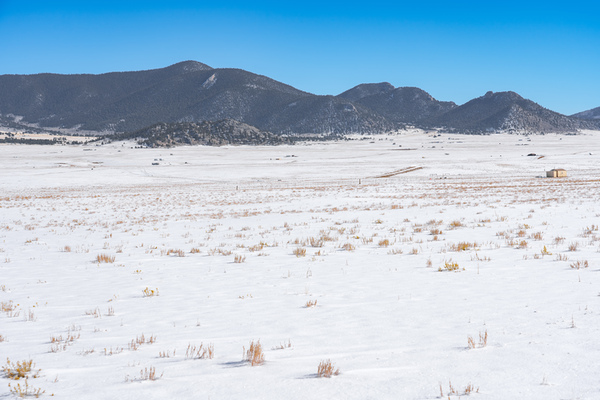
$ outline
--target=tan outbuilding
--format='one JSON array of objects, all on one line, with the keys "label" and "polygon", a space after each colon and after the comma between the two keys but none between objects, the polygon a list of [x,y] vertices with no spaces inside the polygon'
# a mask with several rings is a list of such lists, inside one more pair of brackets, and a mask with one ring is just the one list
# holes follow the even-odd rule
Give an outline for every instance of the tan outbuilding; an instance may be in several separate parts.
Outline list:
[{"label": "tan outbuilding", "polygon": [[564,169],[558,168],[560,169],[553,169],[549,171],[546,172],[548,178],[549,177],[567,177],[567,171]]}]

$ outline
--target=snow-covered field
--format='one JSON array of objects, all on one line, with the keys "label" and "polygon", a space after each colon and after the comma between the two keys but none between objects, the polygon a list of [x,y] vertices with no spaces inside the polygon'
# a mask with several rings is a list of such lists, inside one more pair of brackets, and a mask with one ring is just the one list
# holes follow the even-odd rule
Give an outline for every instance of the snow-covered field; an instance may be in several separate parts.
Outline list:
[{"label": "snow-covered field", "polygon": [[[412,133],[370,140],[273,147],[185,147],[169,149],[132,149],[127,142],[98,147],[0,146],[0,367],[0,397],[11,398],[25,380],[8,379],[19,362],[32,360],[35,366],[28,374],[28,391],[63,399],[425,399],[465,397],[487,399],[600,399],[600,131],[578,136],[471,136]],[[254,367],[243,359],[252,341],[261,343],[265,362]],[[316,376],[319,362],[329,359],[341,373],[328,379]],[[542,178],[545,170],[565,167],[570,177],[559,179]],[[395,174],[412,166],[413,172]]]}]

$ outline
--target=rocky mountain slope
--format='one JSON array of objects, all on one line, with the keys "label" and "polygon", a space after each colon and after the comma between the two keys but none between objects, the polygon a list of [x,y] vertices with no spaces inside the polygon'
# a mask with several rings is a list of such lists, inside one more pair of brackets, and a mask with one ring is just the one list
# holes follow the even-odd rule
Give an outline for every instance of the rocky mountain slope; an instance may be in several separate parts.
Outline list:
[{"label": "rocky mountain slope", "polygon": [[489,92],[482,96],[453,109],[442,115],[429,121],[430,125],[453,129],[459,132],[474,133],[483,133],[497,131],[545,133],[543,132],[574,132],[580,129],[597,129],[597,124],[572,118],[546,109],[530,100],[525,99],[516,93],[510,92]]},{"label": "rocky mountain slope", "polygon": [[304,92],[269,78],[238,69],[214,69],[206,65],[192,61],[187,61],[165,68],[156,70],[95,75],[68,75],[46,74],[20,76],[16,75],[0,75],[0,113],[23,116],[23,121],[49,127],[78,127],[86,130],[123,132],[136,130],[160,122],[198,122],[206,120],[232,119],[277,133],[324,133],[371,132],[391,129],[395,126],[381,116],[360,106],[354,106],[346,100],[327,96],[318,96]]},{"label": "rocky mountain slope", "polygon": [[191,122],[171,123],[159,123],[134,132],[115,136],[115,140],[132,139],[138,139],[140,144],[150,147],[168,147],[180,145],[206,145],[217,146],[230,144],[241,145],[245,144],[260,145],[270,145],[290,143],[286,137],[262,131],[257,128],[234,120],[225,119],[214,122],[205,121],[198,123]]},{"label": "rocky mountain slope", "polygon": [[[276,134],[303,134],[336,135],[352,133],[379,133],[399,129],[411,125],[428,128],[443,127],[457,132],[476,133],[504,130],[522,132],[573,132],[579,129],[600,129],[600,119],[594,119],[594,109],[571,118],[546,109],[512,92],[490,93],[459,106],[452,102],[438,101],[422,89],[411,87],[395,87],[389,83],[361,84],[336,96],[320,96],[305,92],[269,78],[238,69],[216,68],[194,61],[186,61],[164,68],[146,71],[118,72],[96,75],[67,75],[49,74],[0,76],[0,122],[3,126],[24,127],[32,131],[38,128],[67,128],[114,133],[133,132],[158,123],[200,123],[204,121],[234,120]],[[587,115],[593,116],[588,120],[581,120]]]},{"label": "rocky mountain slope", "polygon": [[456,107],[456,103],[439,101],[435,99],[428,93],[418,88],[412,87],[400,87],[396,88],[388,83],[380,83],[376,84],[361,84],[337,96],[360,104],[371,109],[384,116],[389,120],[396,123],[420,124],[438,116]]},{"label": "rocky mountain slope", "polygon": [[600,120],[600,107],[595,108],[571,115],[571,117],[580,118],[578,119],[596,120]]}]

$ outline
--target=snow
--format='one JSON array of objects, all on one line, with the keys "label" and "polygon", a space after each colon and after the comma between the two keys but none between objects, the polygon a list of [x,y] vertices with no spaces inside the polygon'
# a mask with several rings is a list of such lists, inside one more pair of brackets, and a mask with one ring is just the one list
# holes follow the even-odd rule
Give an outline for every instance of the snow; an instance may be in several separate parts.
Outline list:
[{"label": "snow", "polygon": [[202,87],[205,89],[209,89],[216,83],[217,79],[217,75],[218,74],[214,73],[202,84]]},{"label": "snow", "polygon": [[[445,398],[458,399],[471,383],[475,399],[599,399],[600,269],[600,142],[595,131],[578,136],[556,135],[533,136],[493,135],[488,136],[432,135],[415,130],[408,133],[342,142],[270,147],[182,147],[170,149],[132,149],[132,142],[98,146],[0,146],[0,301],[6,309],[11,301],[16,310],[0,313],[0,363],[33,360],[41,375],[27,382],[60,399],[144,398],[355,399],[440,399],[440,384]],[[264,348],[265,364],[253,367],[242,361],[244,349],[258,339]],[[214,359],[185,359],[189,345],[214,345]],[[328,379],[315,376],[320,362],[329,358],[341,373]],[[488,333],[486,346],[470,349],[466,339]],[[570,176],[558,179],[542,178],[550,168],[565,168]],[[8,384],[16,384],[0,372],[0,396],[11,397]],[[159,380],[143,380],[140,371],[154,367]],[[385,178],[374,178],[411,167],[423,168]],[[439,271],[447,263],[459,263],[458,272]],[[98,255],[115,256],[113,263],[97,263]],[[156,342],[129,346],[142,335]],[[323,247],[311,247],[310,239],[324,238]],[[464,251],[454,250],[462,242],[476,245]],[[306,248],[306,257],[295,257],[296,248]],[[578,261],[588,261],[588,268],[571,268]],[[158,296],[144,296],[145,289],[158,291]],[[62,336],[59,347],[50,340]],[[165,160],[153,167],[153,159]],[[68,334],[76,339],[65,344]]]}]

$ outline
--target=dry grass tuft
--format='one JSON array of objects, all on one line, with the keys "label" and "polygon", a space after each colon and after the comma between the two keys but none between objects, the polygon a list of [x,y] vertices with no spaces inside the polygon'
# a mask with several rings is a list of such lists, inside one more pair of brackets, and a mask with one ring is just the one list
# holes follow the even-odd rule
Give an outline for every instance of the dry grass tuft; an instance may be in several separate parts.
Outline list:
[{"label": "dry grass tuft", "polygon": [[559,261],[568,261],[568,256],[564,255],[559,253],[558,255],[557,253],[556,260]]},{"label": "dry grass tuft", "polygon": [[384,239],[378,242],[379,247],[388,247],[390,245],[390,241],[388,239]]},{"label": "dry grass tuft", "polygon": [[243,351],[244,355],[243,361],[247,361],[252,365],[250,366],[255,366],[262,365],[265,361],[263,352],[262,347],[259,339],[256,343],[253,341],[250,342],[250,346],[248,350],[244,349]]},{"label": "dry grass tuft", "polygon": [[576,269],[578,270],[582,268],[588,268],[589,266],[589,264],[587,260],[579,260],[570,264],[570,266],[572,269]]},{"label": "dry grass tuft", "polygon": [[438,271],[442,272],[443,271],[459,271],[460,269],[459,264],[455,262],[451,261],[453,260],[451,259],[447,261],[444,261],[444,265],[443,267],[439,267]]},{"label": "dry grass tuft", "polygon": [[468,242],[460,242],[457,244],[452,244],[450,245],[450,249],[457,252],[470,250],[470,249],[478,247],[478,244],[475,242],[472,243]]},{"label": "dry grass tuft", "polygon": [[[470,383],[461,391],[456,390],[453,386],[450,380],[449,382],[448,397],[449,399],[451,395],[460,396],[465,395],[469,395],[472,393],[476,393],[480,392],[478,387],[476,388]],[[443,390],[441,384],[440,385],[440,393],[442,393],[442,398],[443,396]]]},{"label": "dry grass tuft", "polygon": [[136,337],[136,338],[131,340],[131,341],[128,345],[128,349],[132,351],[136,351],[141,345],[146,344],[152,344],[156,342],[156,336],[153,335],[148,338],[147,339],[143,333],[141,336]]},{"label": "dry grass tuft", "polygon": [[28,397],[33,397],[38,398],[46,392],[40,388],[36,388],[28,384],[28,379],[26,378],[23,386],[19,383],[14,385],[10,383],[8,385],[10,393],[16,396],[21,398]]},{"label": "dry grass tuft", "polygon": [[25,378],[38,378],[40,370],[34,370],[35,365],[32,360],[25,360],[15,363],[11,362],[9,358],[7,358],[7,364],[1,368],[4,373],[6,378],[13,380],[17,380]]},{"label": "dry grass tuft", "polygon": [[321,378],[321,377],[330,378],[334,375],[339,375],[340,372],[338,367],[337,370],[334,365],[329,358],[328,360],[323,360],[319,363],[317,372],[317,376]]},{"label": "dry grass tuft", "polygon": [[311,247],[319,248],[324,246],[324,243],[325,241],[323,237],[320,238],[310,237],[308,240]]},{"label": "dry grass tuft", "polygon": [[199,346],[188,344],[185,359],[213,359],[214,355],[214,344],[209,344],[205,347],[202,342]]},{"label": "dry grass tuft", "polygon": [[155,367],[147,367],[142,370],[140,370],[140,376],[139,380],[142,381],[155,381],[161,378],[163,376],[162,372],[160,376],[156,375],[156,371]]},{"label": "dry grass tuft", "polygon": [[345,243],[345,244],[341,246],[341,248],[347,251],[354,251],[356,248],[353,244],[349,243]]},{"label": "dry grass tuft", "polygon": [[461,221],[457,220],[455,220],[451,222],[449,226],[450,226],[451,229],[455,229],[464,226]]},{"label": "dry grass tuft", "polygon": [[174,255],[178,257],[185,257],[185,253],[183,250],[179,249],[168,249],[166,253],[167,256]]},{"label": "dry grass tuft", "polygon": [[479,341],[480,342],[476,343],[472,336],[468,336],[468,346],[470,349],[481,348],[486,347],[487,345],[488,335],[487,330],[483,333],[479,332]]},{"label": "dry grass tuft", "polygon": [[317,300],[310,300],[306,302],[305,307],[308,308],[316,307],[317,303]]},{"label": "dry grass tuft", "polygon": [[96,261],[99,263],[114,263],[115,259],[115,256],[111,256],[106,254],[99,254],[98,256],[97,254]]},{"label": "dry grass tuft", "polygon": [[246,258],[245,256],[239,255],[235,255],[234,258],[234,263],[241,263],[245,262]]},{"label": "dry grass tuft", "polygon": [[543,239],[543,235],[542,232],[537,232],[532,234],[528,237],[531,239],[541,241]]},{"label": "dry grass tuft", "polygon": [[148,297],[157,296],[159,295],[159,291],[158,288],[157,288],[153,290],[147,287],[141,291],[143,292],[143,297]]},{"label": "dry grass tuft", "polygon": [[281,350],[286,348],[290,348],[292,347],[291,340],[289,340],[289,338],[287,343],[285,342],[279,344],[281,345],[273,347],[272,350]]},{"label": "dry grass tuft", "polygon": [[293,254],[297,257],[305,257],[306,255],[306,248],[300,247],[293,249]]},{"label": "dry grass tuft", "polygon": [[578,250],[578,247],[579,243],[577,242],[573,242],[569,244],[568,249],[568,250],[573,252]]}]

